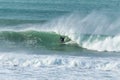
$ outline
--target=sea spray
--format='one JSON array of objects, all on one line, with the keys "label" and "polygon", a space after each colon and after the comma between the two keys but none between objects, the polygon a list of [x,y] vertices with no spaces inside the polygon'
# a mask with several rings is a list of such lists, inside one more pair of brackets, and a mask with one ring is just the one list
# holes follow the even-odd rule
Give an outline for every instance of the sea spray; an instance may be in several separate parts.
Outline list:
[{"label": "sea spray", "polygon": [[104,12],[94,11],[92,12],[87,15],[81,16],[79,13],[79,15],[75,13],[72,14],[66,17],[67,16],[59,18],[56,20],[54,21],[53,19],[52,30],[55,32],[59,34],[65,35],[69,37],[72,40],[78,44],[79,44],[80,47],[85,48],[92,50],[103,51],[120,51],[120,47],[119,43],[120,45],[119,36],[119,29],[118,29],[120,25],[118,21],[119,21],[119,17],[115,18],[111,18],[110,16],[105,14]]}]

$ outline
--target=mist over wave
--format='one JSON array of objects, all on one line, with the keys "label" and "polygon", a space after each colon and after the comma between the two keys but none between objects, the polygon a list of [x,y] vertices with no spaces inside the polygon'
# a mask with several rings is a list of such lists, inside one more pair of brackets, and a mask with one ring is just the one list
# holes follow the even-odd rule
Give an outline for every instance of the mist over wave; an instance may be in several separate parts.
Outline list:
[{"label": "mist over wave", "polygon": [[[79,44],[80,47],[86,48],[91,50],[104,51],[120,51],[120,35],[119,37],[120,31],[119,29],[120,23],[119,24],[120,17],[116,16],[118,17],[113,17],[109,16],[112,14],[108,14],[103,12],[95,11],[91,12],[90,14],[81,16],[80,14],[76,13],[74,15],[74,13],[69,16],[66,17],[66,16],[54,21],[53,19],[53,24],[50,26],[55,28],[51,28],[54,29],[52,30],[59,34],[67,35],[69,37],[78,44]],[[88,36],[85,35],[88,34]]]}]

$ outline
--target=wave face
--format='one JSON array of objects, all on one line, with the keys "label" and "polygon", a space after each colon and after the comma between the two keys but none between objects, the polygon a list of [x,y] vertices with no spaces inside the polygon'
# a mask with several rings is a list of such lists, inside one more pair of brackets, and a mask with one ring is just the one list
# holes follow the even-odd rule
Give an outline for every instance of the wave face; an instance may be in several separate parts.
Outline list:
[{"label": "wave face", "polygon": [[35,31],[29,30],[27,31],[16,31],[18,32],[14,31],[1,31],[0,34],[0,44],[4,46],[1,46],[0,48],[2,49],[6,48],[7,49],[30,49],[34,50],[35,49],[46,49],[59,50],[63,50],[67,51],[65,50],[71,51],[71,49],[75,51],[75,50],[79,49],[75,47],[77,46],[76,44],[72,45],[70,45],[66,43],[66,45],[62,43],[61,44],[60,37],[61,36],[65,37],[64,41],[65,39],[65,42],[67,42],[71,40],[66,36],[62,36],[64,35],[57,34],[54,32],[49,32]]},{"label": "wave face", "polygon": [[9,31],[3,31],[1,32],[0,33],[0,38],[1,42],[0,43],[3,44],[7,44],[4,46],[9,46],[10,48],[13,44],[13,46],[17,46],[18,44],[26,47],[32,47],[32,48],[37,47],[41,47],[44,46],[42,47],[47,46],[48,47],[53,46],[57,46],[60,42],[59,38],[60,36],[60,35],[50,32],[45,32],[31,31],[26,31],[22,32],[24,31],[19,32]]},{"label": "wave face", "polygon": [[37,44],[47,44],[45,45],[49,44],[47,45],[51,44],[55,44],[59,42],[59,37],[61,36],[54,33],[46,32],[31,31],[18,32],[10,31],[3,31],[1,32],[0,33],[0,40],[7,41],[16,42],[14,43],[19,43],[23,42],[23,44],[34,44],[32,45]]}]

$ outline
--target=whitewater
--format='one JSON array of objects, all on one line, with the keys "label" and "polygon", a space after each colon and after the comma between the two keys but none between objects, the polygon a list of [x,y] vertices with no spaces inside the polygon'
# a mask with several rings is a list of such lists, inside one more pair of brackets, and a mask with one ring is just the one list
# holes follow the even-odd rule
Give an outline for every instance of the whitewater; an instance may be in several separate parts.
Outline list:
[{"label": "whitewater", "polygon": [[[105,80],[114,79],[119,80],[120,73],[119,72],[120,65],[119,58],[107,57],[108,58],[96,57],[89,57],[71,56],[63,56],[53,55],[55,56],[47,55],[30,55],[23,53],[25,54],[17,53],[18,54],[10,53],[5,53],[0,55],[0,64],[1,80],[18,80],[22,79],[31,80],[41,80],[49,79],[54,80],[58,79],[61,80],[65,79],[74,80],[86,80],[90,79],[94,80],[98,79],[99,80],[103,79]],[[4,66],[4,70],[3,68]]]},{"label": "whitewater", "polygon": [[[94,0],[89,1],[87,0],[76,0],[72,1],[68,0],[29,0],[0,0],[0,80],[119,80],[120,72],[120,28],[120,22],[119,24],[120,19],[119,15],[120,11],[120,0],[106,0],[102,1]],[[61,44],[60,37],[61,36],[65,37],[65,42]]]}]

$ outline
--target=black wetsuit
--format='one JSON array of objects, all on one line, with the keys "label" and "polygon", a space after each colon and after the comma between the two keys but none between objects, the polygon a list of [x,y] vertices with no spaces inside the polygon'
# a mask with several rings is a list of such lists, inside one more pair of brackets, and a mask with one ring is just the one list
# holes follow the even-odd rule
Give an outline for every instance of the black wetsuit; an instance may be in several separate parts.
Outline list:
[{"label": "black wetsuit", "polygon": [[65,38],[61,36],[60,35],[60,40],[63,44]]}]

